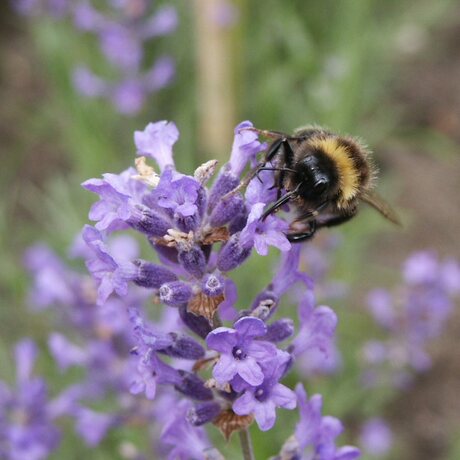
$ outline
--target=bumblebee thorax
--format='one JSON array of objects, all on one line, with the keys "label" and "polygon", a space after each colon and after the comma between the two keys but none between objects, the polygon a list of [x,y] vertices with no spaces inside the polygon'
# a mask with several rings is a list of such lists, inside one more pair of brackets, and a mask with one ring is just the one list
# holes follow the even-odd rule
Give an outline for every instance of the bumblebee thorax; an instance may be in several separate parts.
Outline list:
[{"label": "bumblebee thorax", "polygon": [[354,139],[350,138],[345,138],[333,135],[324,135],[309,139],[308,143],[312,149],[328,158],[336,171],[338,184],[337,205],[339,208],[347,206],[349,202],[356,198],[364,186],[368,183],[370,176],[370,167],[367,159],[368,153],[366,149]]}]

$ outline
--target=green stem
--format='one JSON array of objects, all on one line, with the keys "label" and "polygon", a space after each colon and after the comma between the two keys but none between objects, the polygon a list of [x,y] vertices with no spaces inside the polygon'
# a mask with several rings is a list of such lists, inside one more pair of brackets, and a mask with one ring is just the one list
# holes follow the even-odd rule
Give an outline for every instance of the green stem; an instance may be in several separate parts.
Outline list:
[{"label": "green stem", "polygon": [[239,436],[244,460],[255,460],[252,444],[250,433],[248,428],[240,430],[239,432]]}]

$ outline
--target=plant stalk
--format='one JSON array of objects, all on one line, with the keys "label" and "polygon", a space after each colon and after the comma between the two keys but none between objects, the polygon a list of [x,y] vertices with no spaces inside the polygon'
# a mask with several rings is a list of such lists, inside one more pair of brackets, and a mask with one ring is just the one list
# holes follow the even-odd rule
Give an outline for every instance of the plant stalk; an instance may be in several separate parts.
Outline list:
[{"label": "plant stalk", "polygon": [[255,460],[255,458],[253,450],[252,442],[249,430],[250,429],[246,428],[239,431],[239,436],[244,460]]}]

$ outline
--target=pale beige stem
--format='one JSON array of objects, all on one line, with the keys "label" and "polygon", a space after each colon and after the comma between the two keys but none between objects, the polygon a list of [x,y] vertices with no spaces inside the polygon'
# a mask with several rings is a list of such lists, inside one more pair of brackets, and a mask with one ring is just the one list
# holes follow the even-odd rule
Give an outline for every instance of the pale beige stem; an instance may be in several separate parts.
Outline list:
[{"label": "pale beige stem", "polygon": [[196,37],[198,103],[199,125],[198,129],[200,150],[208,156],[222,160],[226,157],[233,138],[233,129],[235,125],[235,97],[232,55],[230,46],[231,32],[228,28],[222,26],[218,20],[219,8],[223,8],[224,0],[194,0],[195,29]]}]

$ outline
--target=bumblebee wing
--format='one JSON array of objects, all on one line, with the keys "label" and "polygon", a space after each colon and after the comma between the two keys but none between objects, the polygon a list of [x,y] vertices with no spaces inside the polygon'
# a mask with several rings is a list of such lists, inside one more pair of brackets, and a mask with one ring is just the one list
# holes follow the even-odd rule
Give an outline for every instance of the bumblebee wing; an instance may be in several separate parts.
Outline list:
[{"label": "bumblebee wing", "polygon": [[370,205],[379,212],[386,218],[395,224],[400,226],[402,225],[399,217],[389,204],[379,195],[373,191],[367,191],[359,198],[363,201]]}]

